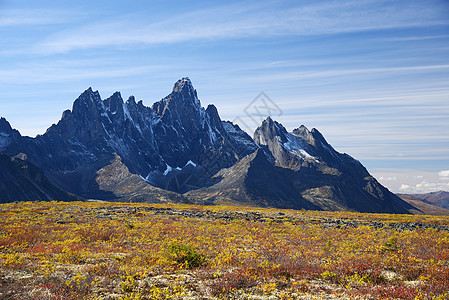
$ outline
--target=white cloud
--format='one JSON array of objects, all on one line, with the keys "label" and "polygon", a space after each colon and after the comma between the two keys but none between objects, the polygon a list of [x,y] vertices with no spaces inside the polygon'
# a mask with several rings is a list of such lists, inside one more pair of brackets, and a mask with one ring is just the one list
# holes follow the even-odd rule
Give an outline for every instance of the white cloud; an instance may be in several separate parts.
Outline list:
[{"label": "white cloud", "polygon": [[380,178],[379,176],[379,180],[395,181],[397,180],[397,177],[395,176],[385,177],[381,176]]},{"label": "white cloud", "polygon": [[[433,192],[441,190],[449,191],[449,181],[442,181],[437,172],[422,171],[403,169],[380,169],[371,173],[379,180],[379,182],[388,188],[393,192],[398,193],[402,193],[417,194]],[[398,180],[388,180],[393,177]]]},{"label": "white cloud", "polygon": [[416,194],[433,192],[441,190],[448,191],[449,189],[449,183],[435,182],[427,182],[423,181],[423,182],[413,185],[402,184],[399,189],[401,193],[411,193]]},{"label": "white cloud", "polygon": [[449,170],[443,170],[438,173],[440,179],[443,180],[449,180]]},{"label": "white cloud", "polygon": [[409,192],[412,188],[412,186],[404,184],[401,184],[400,188],[399,189],[404,192]]}]

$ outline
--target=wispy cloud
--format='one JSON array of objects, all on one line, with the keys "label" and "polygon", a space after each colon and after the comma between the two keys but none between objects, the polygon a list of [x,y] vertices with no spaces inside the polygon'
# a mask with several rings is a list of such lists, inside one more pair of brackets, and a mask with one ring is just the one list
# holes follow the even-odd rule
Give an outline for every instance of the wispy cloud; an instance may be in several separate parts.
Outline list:
[{"label": "wispy cloud", "polygon": [[75,11],[61,10],[35,9],[4,9],[0,11],[0,28],[3,27],[31,26],[38,25],[49,25],[65,23],[69,22],[70,20],[79,19],[81,13]]},{"label": "wispy cloud", "polygon": [[94,64],[87,66],[86,62],[79,64],[75,61],[68,62],[58,61],[54,61],[50,63],[37,63],[20,66],[6,70],[0,70],[0,83],[5,84],[13,84],[19,82],[22,84],[31,84],[69,81],[74,80],[85,79],[125,77],[160,71],[163,67],[155,65],[147,65],[126,67],[124,66],[109,66]]},{"label": "wispy cloud", "polygon": [[403,73],[439,70],[449,70],[449,64],[444,64],[440,65],[429,65],[415,66],[393,67],[372,68],[354,69],[336,69],[311,71],[275,72],[272,74],[264,74],[257,76],[252,75],[246,80],[259,81],[273,81],[298,80],[305,79],[324,78],[357,75],[381,75],[387,73]]},{"label": "wispy cloud", "polygon": [[432,35],[428,36],[424,35],[425,36],[414,36],[402,37],[388,38],[384,38],[385,41],[419,41],[430,40],[441,39],[445,39],[449,38],[449,35]]},{"label": "wispy cloud", "polygon": [[418,26],[428,26],[434,24],[445,24],[449,22],[436,14],[434,9],[429,9],[427,4],[417,1],[409,3],[389,4],[382,7],[384,13],[377,13],[377,1],[350,2],[342,4],[339,0],[322,4],[306,5],[297,4],[293,7],[283,8],[274,3],[251,3],[244,6],[240,4],[233,4],[176,15],[161,21],[141,21],[151,19],[144,15],[125,16],[119,21],[115,20],[98,23],[92,22],[80,27],[57,32],[46,39],[36,46],[36,50],[46,54],[66,52],[76,50],[109,46],[130,47],[137,44],[146,45],[152,45],[183,42],[197,40],[224,39],[229,38],[266,37],[282,35],[300,35],[304,36],[341,33],[393,28],[402,28]]}]

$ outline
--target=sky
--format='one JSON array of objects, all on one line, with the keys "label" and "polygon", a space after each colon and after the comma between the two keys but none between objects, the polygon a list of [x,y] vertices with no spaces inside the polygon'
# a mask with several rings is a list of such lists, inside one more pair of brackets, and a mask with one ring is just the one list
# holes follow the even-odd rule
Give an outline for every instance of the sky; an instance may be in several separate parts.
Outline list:
[{"label": "sky", "polygon": [[59,120],[63,111],[71,108],[74,100],[90,86],[105,99],[118,90],[126,100],[131,94],[149,106],[170,93],[174,83],[183,76],[190,78],[203,105],[216,104],[222,119],[234,121],[251,134],[260,123],[260,117],[269,114],[289,130],[305,125],[310,129],[317,128],[337,151],[347,153],[362,162],[369,172],[393,192],[408,193],[423,193],[441,190],[449,191],[449,0],[285,1],[153,1],[145,0],[109,1],[46,1],[0,0],[0,116],[5,118],[24,135],[33,136],[44,133],[47,128]]}]

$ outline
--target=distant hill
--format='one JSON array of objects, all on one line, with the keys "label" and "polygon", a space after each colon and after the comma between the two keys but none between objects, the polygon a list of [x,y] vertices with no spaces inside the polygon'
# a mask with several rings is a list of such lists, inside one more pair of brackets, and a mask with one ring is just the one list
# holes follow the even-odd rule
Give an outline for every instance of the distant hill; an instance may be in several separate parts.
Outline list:
[{"label": "distant hill", "polygon": [[[435,204],[432,204],[413,195],[407,194],[397,194],[400,198],[417,208],[417,210],[413,209],[409,211],[414,214],[440,215],[445,215],[449,216],[449,209],[439,206]],[[428,194],[421,194],[424,195],[430,195]],[[421,195],[420,193],[418,196]]]},{"label": "distant hill", "polygon": [[[436,191],[438,192],[434,192],[423,194],[412,194],[408,195],[411,196],[417,199],[419,199],[426,203],[438,206],[447,209],[449,209],[449,192],[445,191]],[[399,194],[397,194],[401,197],[403,196]]]}]

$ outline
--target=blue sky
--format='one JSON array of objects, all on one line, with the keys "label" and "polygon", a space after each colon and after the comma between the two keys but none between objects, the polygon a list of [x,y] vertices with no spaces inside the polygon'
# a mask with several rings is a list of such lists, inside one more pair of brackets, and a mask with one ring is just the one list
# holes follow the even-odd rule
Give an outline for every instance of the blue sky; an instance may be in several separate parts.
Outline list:
[{"label": "blue sky", "polygon": [[42,1],[0,0],[0,114],[24,135],[42,134],[53,123],[58,121],[63,111],[69,108],[80,93],[89,87],[99,91],[104,99],[118,89],[125,99],[132,95],[150,105],[168,94],[177,79],[188,76],[192,81],[204,106],[211,103],[216,105],[223,119],[240,121],[249,133],[258,126],[244,111],[260,92],[264,92],[282,112],[273,117],[291,130],[303,124],[310,128],[316,127],[338,151],[347,153],[360,160],[379,181],[395,192],[425,192],[449,189],[449,6],[448,0],[374,1],[169,1],[67,1]]}]

